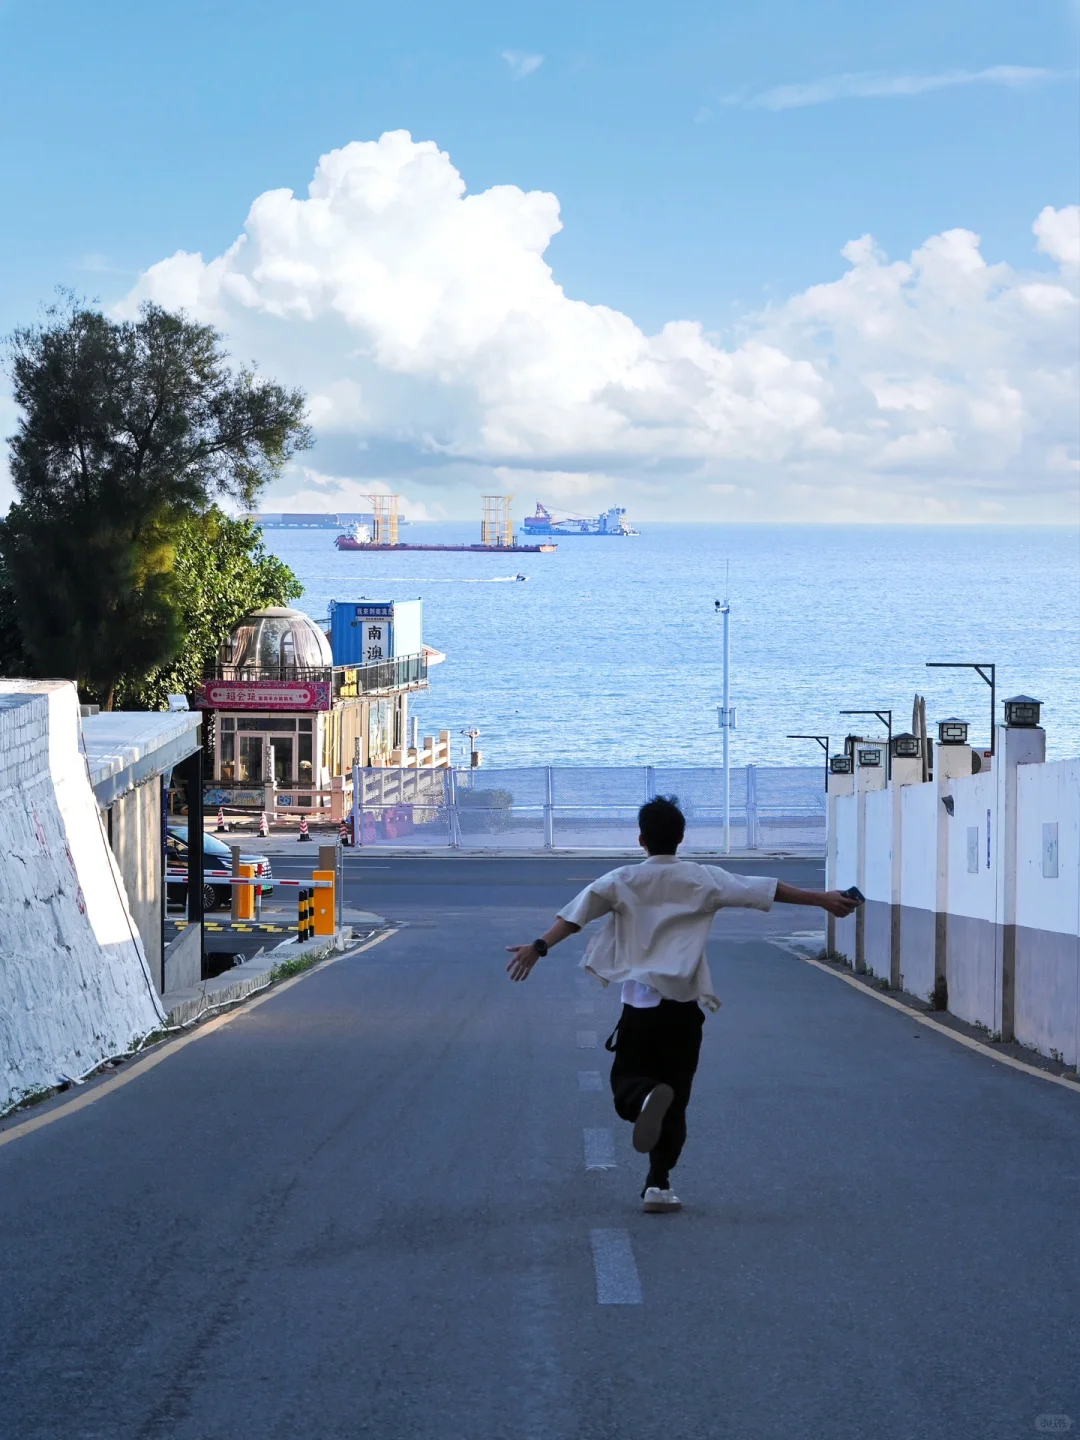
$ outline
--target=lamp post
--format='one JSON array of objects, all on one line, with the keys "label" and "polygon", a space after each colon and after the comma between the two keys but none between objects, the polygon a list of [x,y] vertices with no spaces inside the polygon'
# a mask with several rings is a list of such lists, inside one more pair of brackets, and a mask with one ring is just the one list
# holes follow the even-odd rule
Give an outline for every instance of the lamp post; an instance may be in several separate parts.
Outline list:
[{"label": "lamp post", "polygon": [[825,762],[826,790],[828,786],[828,781],[830,758],[830,737],[810,734],[789,734],[785,738],[812,740],[817,742],[824,749]]},{"label": "lamp post", "polygon": [[996,665],[988,662],[926,662],[926,668],[965,668],[972,669],[990,686],[990,753],[994,756],[996,743]]},{"label": "lamp post", "polygon": [[730,635],[730,601],[726,597],[723,602],[717,599],[714,603],[715,613],[723,616],[723,692],[722,705],[718,711],[719,724],[723,732],[722,761],[723,767],[723,796],[724,854],[730,854],[730,779],[729,756],[729,732],[735,728],[736,712],[730,705],[729,685]]},{"label": "lamp post", "polygon": [[873,715],[883,724],[887,726],[888,736],[888,743],[886,752],[887,758],[887,778],[891,777],[892,723],[892,709],[849,709],[838,712],[845,715]]}]

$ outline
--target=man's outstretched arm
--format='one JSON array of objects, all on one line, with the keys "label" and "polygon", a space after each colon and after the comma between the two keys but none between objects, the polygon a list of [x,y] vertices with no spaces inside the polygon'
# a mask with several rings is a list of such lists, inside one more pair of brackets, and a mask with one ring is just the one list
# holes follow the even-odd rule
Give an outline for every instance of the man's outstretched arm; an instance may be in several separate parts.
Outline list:
[{"label": "man's outstretched arm", "polygon": [[806,890],[778,880],[773,903],[780,903],[818,907],[839,918],[846,918],[857,908],[858,902],[846,893],[838,890],[828,891],[816,891]]},{"label": "man's outstretched arm", "polygon": [[[506,968],[512,980],[521,981],[527,978],[536,962],[541,958],[533,943],[524,945],[508,946],[507,951],[513,957]],[[547,932],[539,938],[550,948],[569,936],[579,931],[581,927],[559,917]]]}]

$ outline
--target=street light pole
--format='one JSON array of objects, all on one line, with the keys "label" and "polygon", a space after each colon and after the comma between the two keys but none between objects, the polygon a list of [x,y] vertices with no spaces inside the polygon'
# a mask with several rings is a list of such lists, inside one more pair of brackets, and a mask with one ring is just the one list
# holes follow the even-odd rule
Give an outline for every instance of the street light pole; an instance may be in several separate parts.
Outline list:
[{"label": "street light pole", "polygon": [[996,665],[988,662],[926,662],[926,668],[972,668],[989,685],[991,693],[990,702],[990,754],[994,755],[996,747]]},{"label": "street light pole", "polygon": [[830,748],[830,737],[826,736],[807,734],[790,734],[785,737],[791,739],[795,738],[815,741],[823,748],[825,758],[826,791],[828,787]]},{"label": "street light pole", "polygon": [[891,775],[892,709],[846,709],[838,713],[845,715],[873,715],[883,724],[887,726],[888,738],[886,761],[886,768],[887,780]]},{"label": "street light pole", "polygon": [[730,604],[726,592],[724,601],[714,601],[715,611],[723,616],[723,689],[720,719],[723,732],[722,757],[723,771],[723,797],[724,853],[730,854],[731,845],[730,826],[730,791],[729,734],[732,724],[732,713],[730,705]]}]

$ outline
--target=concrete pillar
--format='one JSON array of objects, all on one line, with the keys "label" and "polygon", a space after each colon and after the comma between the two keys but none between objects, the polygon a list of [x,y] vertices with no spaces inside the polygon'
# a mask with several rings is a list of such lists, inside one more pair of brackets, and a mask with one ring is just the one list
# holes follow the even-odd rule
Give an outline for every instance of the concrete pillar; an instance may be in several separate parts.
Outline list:
[{"label": "concrete pillar", "polygon": [[[839,797],[851,797],[854,793],[855,778],[853,773],[838,774],[829,772],[827,783],[827,825],[826,848],[826,872],[825,889],[830,890],[837,888],[837,839],[836,802]],[[836,954],[836,918],[830,914],[827,918],[826,950],[829,955]]]},{"label": "concrete pillar", "polygon": [[996,751],[993,773],[995,781],[994,819],[998,834],[990,836],[991,865],[994,872],[996,901],[995,918],[997,961],[997,993],[1000,1010],[999,1029],[1003,1042],[1015,1039],[1017,816],[1016,770],[1020,764],[1045,764],[1046,738],[1043,728],[1002,725],[997,728]]},{"label": "concrete pillar", "polygon": [[[868,792],[885,789],[887,776],[886,761],[886,744],[877,742],[858,742],[855,747],[856,766],[855,773],[855,793],[857,801],[857,833],[858,877],[855,884],[865,894],[866,876],[866,810],[865,797]],[[857,973],[866,973],[865,922],[865,906],[859,906],[855,916],[855,945],[854,968]]]},{"label": "concrete pillar", "polygon": [[948,891],[949,877],[949,836],[950,812],[945,802],[951,795],[951,781],[970,776],[974,771],[973,751],[967,744],[939,744],[936,749],[934,783],[939,799],[937,809],[935,934],[934,943],[934,996],[939,1008],[947,1008]]},{"label": "concrete pillar", "polygon": [[902,949],[902,905],[901,901],[903,810],[901,791],[903,787],[923,783],[923,757],[893,756],[890,784],[892,791],[892,843],[891,866],[889,983],[892,989],[901,989],[902,977],[901,963]]}]

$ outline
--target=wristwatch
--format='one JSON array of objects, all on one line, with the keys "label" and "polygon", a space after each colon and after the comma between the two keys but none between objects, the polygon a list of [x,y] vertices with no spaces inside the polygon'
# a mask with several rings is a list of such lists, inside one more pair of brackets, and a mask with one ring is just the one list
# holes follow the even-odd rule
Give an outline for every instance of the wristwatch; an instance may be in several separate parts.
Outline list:
[{"label": "wristwatch", "polygon": [[542,939],[537,939],[532,942],[533,946],[539,957],[543,958],[548,954],[549,948],[548,944]]}]

